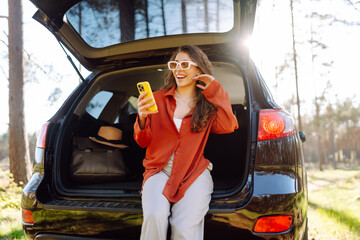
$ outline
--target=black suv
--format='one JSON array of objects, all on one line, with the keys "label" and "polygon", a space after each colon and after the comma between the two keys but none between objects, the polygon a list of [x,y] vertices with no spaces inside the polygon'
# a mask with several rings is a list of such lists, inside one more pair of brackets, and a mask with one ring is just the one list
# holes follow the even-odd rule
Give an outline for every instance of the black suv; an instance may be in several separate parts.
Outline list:
[{"label": "black suv", "polygon": [[[44,124],[38,137],[33,175],[23,191],[22,202],[23,228],[30,239],[139,239],[142,220],[142,211],[140,194],[143,169],[142,163],[145,153],[133,140],[133,126],[136,116],[137,82],[149,81],[154,91],[162,87],[164,72],[168,71],[166,64],[172,52],[180,45],[191,44],[199,46],[208,56],[213,64],[215,76],[229,94],[233,110],[239,122],[239,129],[230,134],[211,134],[204,154],[214,165],[213,171],[214,189],[209,211],[205,218],[205,239],[307,239],[307,185],[301,139],[291,116],[275,102],[259,72],[250,59],[244,40],[252,33],[257,0],[213,0],[195,1],[173,0],[31,0],[38,9],[33,17],[52,32],[66,52],[70,52],[91,74],[82,81],[50,120]],[[102,126],[111,126],[120,129],[123,134],[122,139],[127,148],[117,149],[105,148],[107,152],[118,151],[127,171],[120,177],[108,178],[99,176],[75,177],[73,172],[74,152],[79,150],[77,142],[96,135]],[[90,162],[95,153],[90,149],[85,149]],[[95,163],[91,169],[97,171]]]}]

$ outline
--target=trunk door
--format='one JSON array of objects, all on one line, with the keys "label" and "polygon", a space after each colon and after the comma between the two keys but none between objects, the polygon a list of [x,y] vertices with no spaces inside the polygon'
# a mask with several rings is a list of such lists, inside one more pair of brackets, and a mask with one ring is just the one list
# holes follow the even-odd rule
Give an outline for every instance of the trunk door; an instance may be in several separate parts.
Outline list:
[{"label": "trunk door", "polygon": [[164,59],[174,48],[184,44],[207,45],[234,43],[238,45],[252,33],[257,0],[207,0],[201,1],[167,0],[138,1],[130,0],[68,0],[64,1],[52,0],[31,0],[39,10],[34,14],[34,18],[48,28],[55,36],[79,61],[85,67],[91,71],[110,69],[119,66],[124,59],[139,59],[151,56]]}]

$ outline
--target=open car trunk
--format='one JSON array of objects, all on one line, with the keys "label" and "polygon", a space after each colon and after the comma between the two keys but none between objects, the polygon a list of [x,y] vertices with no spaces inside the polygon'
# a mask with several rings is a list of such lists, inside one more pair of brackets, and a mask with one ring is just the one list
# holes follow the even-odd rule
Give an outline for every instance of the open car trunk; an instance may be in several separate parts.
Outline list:
[{"label": "open car trunk", "polygon": [[[54,161],[50,161],[54,166],[53,184],[60,195],[76,197],[107,197],[138,196],[141,189],[143,172],[142,161],[145,155],[145,149],[141,149],[133,140],[133,126],[136,116],[137,81],[149,81],[153,90],[158,90],[163,84],[165,66],[164,62],[174,49],[181,45],[192,44],[208,48],[206,54],[214,64],[215,76],[229,94],[234,112],[238,119],[240,128],[231,134],[210,136],[204,154],[213,164],[212,174],[215,186],[214,197],[233,193],[244,185],[248,172],[250,142],[250,113],[245,103],[249,103],[247,85],[238,66],[227,63],[223,59],[248,62],[248,50],[244,43],[252,32],[257,0],[195,1],[150,1],[144,4],[140,1],[86,0],[69,0],[65,1],[47,0],[31,0],[38,9],[34,16],[36,20],[45,26],[85,68],[94,73],[84,82],[86,86],[60,124],[60,136],[56,137]],[[127,177],[109,178],[100,174],[74,177],[74,153],[79,149],[78,142],[90,144],[88,138],[96,135],[100,127],[105,125],[115,126],[123,131],[123,140],[128,147],[120,150],[102,149],[99,144],[96,148],[122,159],[128,170]],[[96,154],[94,150],[84,148],[86,157],[90,158]],[[96,164],[86,164],[92,172],[99,172]]]},{"label": "open car trunk", "polygon": [[[65,131],[63,136],[59,138],[60,143],[58,145],[61,149],[55,157],[55,162],[57,171],[55,176],[64,194],[71,196],[97,196],[106,197],[139,196],[143,179],[142,175],[144,171],[142,164],[146,150],[139,147],[133,138],[133,127],[137,114],[137,99],[138,95],[136,83],[142,81],[149,81],[154,92],[163,86],[163,79],[167,71],[166,64],[130,68],[100,74],[89,83],[89,88],[76,104],[75,109],[63,123]],[[239,122],[239,129],[230,134],[210,134],[204,154],[213,164],[212,176],[214,181],[214,192],[213,197],[228,195],[239,189],[244,184],[248,171],[248,161],[247,157],[249,133],[249,111],[246,105],[248,96],[245,81],[240,70],[233,64],[213,61],[214,73],[215,77],[222,85],[229,94],[233,110]],[[126,177],[122,177],[109,179],[99,178],[99,176],[79,178],[74,178],[72,171],[73,165],[73,155],[77,148],[75,142],[79,139],[87,139],[91,136],[96,136],[100,126],[115,126],[123,131],[123,141],[128,147],[120,150],[124,162],[128,170]],[[92,171],[96,171],[96,165],[91,165]],[[87,156],[93,154],[90,150]],[[102,144],[97,144],[100,149]],[[102,147],[109,148],[107,145]]]}]

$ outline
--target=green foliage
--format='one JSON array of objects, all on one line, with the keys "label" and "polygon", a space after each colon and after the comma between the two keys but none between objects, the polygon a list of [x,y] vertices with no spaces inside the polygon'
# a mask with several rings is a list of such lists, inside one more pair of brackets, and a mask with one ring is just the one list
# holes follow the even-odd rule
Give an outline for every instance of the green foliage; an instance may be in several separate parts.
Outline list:
[{"label": "green foliage", "polygon": [[6,171],[2,173],[5,174],[9,176],[9,185],[5,187],[0,187],[0,207],[1,209],[8,208],[13,208],[20,209],[20,201],[19,197],[22,191],[22,188],[17,185],[13,180],[12,174],[7,170],[8,171]]},{"label": "green foliage", "polygon": [[25,240],[26,238],[22,229],[21,220],[21,198],[22,188],[15,183],[11,174],[7,171],[0,171],[1,178],[0,179],[0,231],[0,239],[10,240],[15,239],[20,239]]},{"label": "green foliage", "polygon": [[9,151],[8,150],[9,146],[8,143],[8,133],[3,133],[5,134],[0,135],[0,161],[6,158],[8,158]]},{"label": "green foliage", "polygon": [[360,170],[327,170],[325,171],[310,171],[308,175],[309,189],[309,239],[331,239],[342,239],[347,240],[360,239],[360,221],[358,217],[360,214]]},{"label": "green foliage", "polygon": [[[319,103],[320,110],[318,116],[303,116],[303,130],[307,137],[307,141],[304,146],[306,162],[318,162],[320,157],[322,157],[324,165],[333,165],[334,168],[337,164],[348,165],[356,165],[360,164],[360,150],[359,146],[360,138],[360,105],[351,99],[348,99],[344,101],[338,101],[334,104],[323,102]],[[319,139],[320,137],[322,155],[319,155]]]}]

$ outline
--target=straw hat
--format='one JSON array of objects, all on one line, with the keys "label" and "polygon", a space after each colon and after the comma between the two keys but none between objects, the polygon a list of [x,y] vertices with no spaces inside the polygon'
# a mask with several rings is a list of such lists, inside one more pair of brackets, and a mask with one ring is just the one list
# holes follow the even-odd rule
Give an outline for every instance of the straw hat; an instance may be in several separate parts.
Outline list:
[{"label": "straw hat", "polygon": [[98,136],[94,137],[89,137],[90,140],[106,145],[119,148],[126,148],[129,146],[124,145],[122,139],[122,131],[119,129],[114,127],[108,126],[101,126],[98,132]]}]

